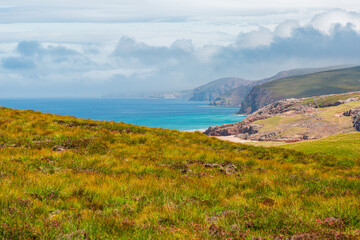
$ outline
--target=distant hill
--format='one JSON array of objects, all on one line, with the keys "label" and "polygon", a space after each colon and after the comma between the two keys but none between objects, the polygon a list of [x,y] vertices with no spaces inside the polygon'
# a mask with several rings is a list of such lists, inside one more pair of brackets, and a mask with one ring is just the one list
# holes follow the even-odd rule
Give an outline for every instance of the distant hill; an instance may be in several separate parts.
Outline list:
[{"label": "distant hill", "polygon": [[330,66],[332,67],[318,68],[308,68],[294,69],[282,71],[271,77],[256,81],[251,81],[249,85],[237,87],[225,93],[218,97],[215,101],[211,102],[211,105],[220,106],[229,106],[240,107],[242,103],[246,96],[254,86],[260,85],[268,82],[284,78],[297,76],[309,74],[319,72],[338,69],[340,68],[344,68],[347,66]]},{"label": "distant hill", "polygon": [[267,105],[282,99],[293,98],[299,98],[324,95],[329,94],[337,94],[360,90],[360,66],[355,67],[331,70],[296,76],[288,77],[270,81],[254,87],[247,95],[242,103],[240,113],[247,114],[251,113]]},{"label": "distant hill", "polygon": [[154,93],[149,96],[150,98],[161,99],[185,99],[187,100],[193,96],[193,90],[182,90],[182,91],[164,92]]},{"label": "distant hill", "polygon": [[251,85],[252,81],[245,80],[241,78],[231,77],[229,78],[222,78],[211,82],[202,86],[198,87],[193,90],[193,96],[189,99],[192,101],[213,101],[220,97],[222,95],[228,92],[233,89],[238,88],[242,88],[246,92],[251,89]]}]

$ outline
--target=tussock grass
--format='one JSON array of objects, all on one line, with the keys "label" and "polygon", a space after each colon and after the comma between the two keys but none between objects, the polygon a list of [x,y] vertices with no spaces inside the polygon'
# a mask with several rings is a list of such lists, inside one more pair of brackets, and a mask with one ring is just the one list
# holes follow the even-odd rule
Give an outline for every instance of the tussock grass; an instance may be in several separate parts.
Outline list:
[{"label": "tussock grass", "polygon": [[22,111],[0,108],[0,238],[7,239],[220,239],[228,238],[249,239],[262,236],[266,239],[308,236],[323,239],[357,239],[360,227],[360,200],[359,161],[341,163],[341,158],[276,148],[263,148],[221,141],[201,134],[139,127],[122,123],[86,120],[28,111]]}]

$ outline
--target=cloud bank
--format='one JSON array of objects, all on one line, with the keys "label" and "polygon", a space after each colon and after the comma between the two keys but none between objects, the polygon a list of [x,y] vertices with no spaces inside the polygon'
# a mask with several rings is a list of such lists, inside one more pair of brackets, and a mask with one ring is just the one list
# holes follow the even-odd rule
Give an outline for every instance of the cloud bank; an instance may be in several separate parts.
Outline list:
[{"label": "cloud bank", "polygon": [[198,46],[192,39],[179,39],[168,45],[154,45],[135,39],[124,34],[116,44],[110,45],[87,43],[76,44],[62,43],[53,43],[34,41],[20,41],[9,51],[1,53],[0,82],[0,96],[5,97],[90,97],[110,94],[127,97],[136,96],[144,92],[190,89],[199,85],[218,78],[228,76],[237,76],[252,80],[264,78],[286,69],[305,67],[317,67],[348,64],[360,64],[360,13],[336,9],[318,14],[306,23],[290,20],[276,25],[272,28],[261,26],[254,30],[239,33],[233,41],[226,45],[209,43]]}]

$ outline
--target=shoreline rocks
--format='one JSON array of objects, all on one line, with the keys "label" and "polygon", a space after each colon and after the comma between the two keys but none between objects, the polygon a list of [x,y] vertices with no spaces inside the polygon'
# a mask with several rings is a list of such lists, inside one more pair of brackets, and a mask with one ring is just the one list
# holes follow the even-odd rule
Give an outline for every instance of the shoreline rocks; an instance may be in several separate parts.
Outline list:
[{"label": "shoreline rocks", "polygon": [[[325,98],[333,99],[333,95],[327,95],[314,98],[304,98],[298,99],[294,98],[282,100],[276,102],[268,105],[247,116],[242,122],[227,124],[208,128],[204,133],[209,136],[234,136],[241,139],[252,141],[266,141],[293,142],[316,139],[343,132],[360,131],[360,106],[335,115],[349,117],[353,117],[352,129],[350,123],[345,119],[346,125],[342,126],[338,126],[336,120],[328,122],[320,113],[326,111],[326,108],[357,101],[360,101],[360,97],[349,97],[344,99],[331,102],[331,101],[323,103]],[[263,123],[257,121],[270,118],[275,116],[281,116],[283,120],[286,117],[295,117],[288,122],[285,120],[279,125],[274,121],[275,126],[270,127],[269,130],[263,131]],[[345,97],[349,94],[341,94]]]}]

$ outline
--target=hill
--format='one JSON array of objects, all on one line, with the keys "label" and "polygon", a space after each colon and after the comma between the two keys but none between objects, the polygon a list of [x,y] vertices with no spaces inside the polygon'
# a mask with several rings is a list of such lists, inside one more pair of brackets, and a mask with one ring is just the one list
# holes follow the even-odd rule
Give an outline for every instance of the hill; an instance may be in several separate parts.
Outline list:
[{"label": "hill", "polygon": [[237,88],[232,89],[220,96],[214,101],[209,105],[220,106],[229,106],[240,107],[245,98],[251,89],[256,86],[259,85],[276,80],[284,78],[297,76],[309,74],[319,72],[337,69],[345,67],[343,66],[331,66],[333,67],[315,68],[310,68],[294,69],[282,71],[271,77],[260,80],[250,82],[249,87],[241,86]]},{"label": "hill", "polygon": [[216,80],[204,85],[194,89],[193,92],[193,96],[189,99],[192,101],[213,101],[223,94],[226,93],[231,90],[237,88],[243,88],[246,93],[250,88],[251,81],[245,80],[241,78],[237,78],[233,77],[231,78],[223,78]]},{"label": "hill", "polygon": [[241,122],[214,127],[210,127],[205,134],[216,136],[227,135],[237,135],[237,137],[248,140],[265,141],[275,141],[292,142],[322,138],[341,133],[353,132],[360,131],[360,92],[354,92],[352,93],[329,95],[307,98],[283,100],[270,104],[250,115]]},{"label": "hill", "polygon": [[[86,120],[31,111],[22,111],[0,108],[0,239],[223,239],[227,238],[238,239],[266,238],[277,239],[357,239],[360,227],[359,178],[353,174],[360,172],[360,164],[358,160],[352,162],[350,168],[348,162],[313,154],[275,148],[263,148],[223,142],[199,133],[187,133],[176,131],[139,127],[122,123]],[[328,165],[333,160],[336,164]]]},{"label": "hill", "polygon": [[153,93],[148,96],[149,98],[162,99],[185,99],[187,100],[191,98],[193,94],[193,90],[181,90],[181,91],[163,92],[161,92]]},{"label": "hill", "polygon": [[304,75],[284,78],[268,82],[254,87],[245,98],[239,113],[249,114],[267,105],[282,99],[293,98],[300,98],[330,94],[335,94],[355,91],[360,90],[360,66],[348,68],[326,71]]}]

